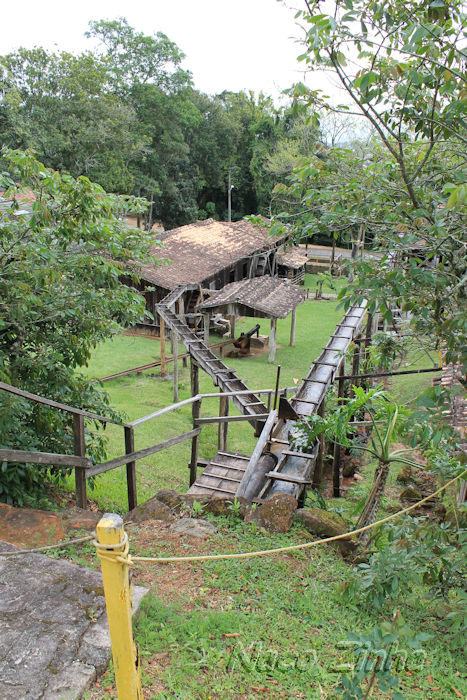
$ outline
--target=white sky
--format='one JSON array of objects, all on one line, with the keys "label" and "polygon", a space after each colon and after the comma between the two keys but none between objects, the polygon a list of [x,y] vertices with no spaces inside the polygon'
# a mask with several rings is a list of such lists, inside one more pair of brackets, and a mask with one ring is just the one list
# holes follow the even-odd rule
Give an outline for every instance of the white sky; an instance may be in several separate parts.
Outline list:
[{"label": "white sky", "polygon": [[[288,8],[275,0],[106,0],[23,0],[18,4],[3,0],[1,13],[0,54],[12,51],[20,47],[42,46],[51,50],[63,50],[78,52],[94,45],[84,36],[89,20],[109,19],[124,16],[133,27],[147,34],[162,31],[187,55],[183,66],[193,73],[195,87],[210,94],[220,93],[224,90],[238,91],[242,89],[260,91],[276,97],[281,90],[304,78],[302,65],[295,60],[303,50],[297,39],[302,34],[294,19],[295,9],[304,7],[304,0],[287,0]],[[305,82],[325,88],[323,79],[317,77]]]}]

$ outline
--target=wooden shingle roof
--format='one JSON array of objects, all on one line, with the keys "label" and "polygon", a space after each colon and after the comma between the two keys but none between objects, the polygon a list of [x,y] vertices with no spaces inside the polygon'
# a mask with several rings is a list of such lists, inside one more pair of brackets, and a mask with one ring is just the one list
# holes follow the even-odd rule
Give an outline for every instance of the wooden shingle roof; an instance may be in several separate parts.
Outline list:
[{"label": "wooden shingle roof", "polygon": [[233,222],[221,222],[208,219],[162,233],[157,239],[163,242],[163,247],[155,246],[152,253],[171,261],[171,264],[153,265],[141,265],[140,277],[165,289],[172,290],[178,286],[191,283],[200,284],[220,271],[258,251],[274,248],[279,243],[278,239],[269,236],[267,228],[263,228],[244,220]]},{"label": "wooden shingle roof", "polygon": [[308,256],[297,247],[284,251],[278,252],[276,256],[277,264],[294,269],[299,269],[305,265],[308,260]]},{"label": "wooden shingle roof", "polygon": [[305,296],[303,291],[288,281],[277,277],[264,276],[231,283],[213,294],[208,300],[197,307],[201,309],[215,309],[222,312],[222,307],[233,306],[244,308],[239,310],[239,315],[248,315],[244,309],[249,309],[258,315],[271,318],[284,318],[300,304],[304,301]]}]

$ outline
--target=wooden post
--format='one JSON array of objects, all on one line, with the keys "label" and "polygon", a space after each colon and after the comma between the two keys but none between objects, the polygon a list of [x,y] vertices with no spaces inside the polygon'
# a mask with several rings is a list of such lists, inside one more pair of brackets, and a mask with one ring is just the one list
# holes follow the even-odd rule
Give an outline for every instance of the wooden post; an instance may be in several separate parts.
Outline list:
[{"label": "wooden post", "polygon": [[[352,375],[358,375],[359,371],[360,360],[361,348],[361,334],[356,339],[355,347],[353,352],[352,365]],[[355,383],[357,383],[357,379]]]},{"label": "wooden post", "polygon": [[295,344],[295,338],[296,318],[296,309],[293,309],[292,314],[291,320],[290,341],[289,345],[293,347]]},{"label": "wooden post", "polygon": [[[73,414],[73,431],[74,453],[77,456],[85,457],[85,450],[84,416],[80,414]],[[75,478],[76,504],[78,508],[87,509],[87,486],[85,472],[82,468],[75,468]]]},{"label": "wooden post", "polygon": [[209,336],[210,318],[210,314],[208,313],[204,313],[204,341],[205,345],[209,346]]},{"label": "wooden post", "polygon": [[178,389],[178,339],[177,335],[173,330],[172,335],[172,340],[174,348],[173,361],[173,401],[174,403],[178,402],[179,398]]},{"label": "wooden post", "polygon": [[[220,422],[218,426],[218,451],[227,451],[228,429],[228,422],[221,423]],[[229,410],[229,397],[220,396],[219,416],[228,416]]]},{"label": "wooden post", "polygon": [[161,367],[161,377],[164,377],[166,374],[166,359],[165,336],[165,323],[164,319],[160,316],[160,345]]},{"label": "wooden post", "polygon": [[106,514],[99,522],[96,529],[97,537],[97,553],[100,558],[111,642],[113,661],[118,697],[127,700],[142,700],[141,676],[139,662],[139,655],[134,640],[132,628],[132,605],[128,563],[126,563],[126,553],[127,541],[121,517],[115,514]]},{"label": "wooden post", "polygon": [[[126,464],[127,486],[128,508],[129,511],[137,507],[137,498],[136,475],[135,462],[131,461]],[[124,430],[125,446],[125,453],[128,454],[135,451],[134,436],[134,428],[131,426],[125,426]]]},{"label": "wooden post", "polygon": [[235,315],[230,315],[230,324],[231,328],[230,335],[231,338],[235,339],[235,327],[236,319]]},{"label": "wooden post", "polygon": [[[319,446],[318,453],[314,470],[312,488],[319,489],[321,485],[323,475],[323,471],[325,448],[325,439],[324,432],[318,436]],[[317,413],[320,417],[324,417],[325,413],[325,403],[323,398],[323,400],[318,408]]]},{"label": "wooden post", "polygon": [[[333,459],[333,493],[334,497],[340,497],[341,467],[340,469],[341,453],[341,447],[339,443],[335,442],[334,444]],[[344,390],[345,380],[341,378],[345,373],[345,364],[343,360],[339,368],[338,390],[338,404],[342,404],[342,399],[344,396]]]},{"label": "wooden post", "polygon": [[277,320],[273,317],[270,322],[269,350],[268,362],[272,364],[275,360],[276,352],[277,323]]},{"label": "wooden post", "polygon": [[[181,318],[185,323],[187,321],[186,320],[184,316],[184,300],[182,295],[178,301],[178,313]],[[188,358],[186,356],[182,358],[182,366],[187,369]]]},{"label": "wooden post", "polygon": [[364,368],[366,369],[368,364],[369,354],[369,350],[371,343],[372,339],[373,319],[373,314],[368,312],[367,317],[364,345],[365,358],[364,363]]},{"label": "wooden post", "polygon": [[[192,437],[191,456],[189,467],[190,469],[190,477],[189,484],[190,486],[196,481],[200,434],[199,434]],[[199,367],[196,361],[191,356],[190,361],[190,371],[191,393],[193,397],[199,394]],[[201,400],[193,402],[192,407],[193,428],[197,427],[195,421],[200,417],[201,411]]]}]

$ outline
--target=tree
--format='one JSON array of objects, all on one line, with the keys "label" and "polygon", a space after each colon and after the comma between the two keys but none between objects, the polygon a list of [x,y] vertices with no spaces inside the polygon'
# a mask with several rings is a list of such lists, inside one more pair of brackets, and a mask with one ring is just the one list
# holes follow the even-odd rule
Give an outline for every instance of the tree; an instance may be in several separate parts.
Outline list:
[{"label": "tree", "polygon": [[[448,361],[467,361],[465,318],[466,294],[466,242],[464,221],[466,205],[467,177],[465,146],[467,141],[465,77],[466,55],[462,42],[466,24],[465,3],[460,1],[428,0],[416,3],[405,0],[335,0],[332,14],[324,14],[318,0],[311,0],[300,15],[306,26],[305,50],[300,58],[313,70],[332,70],[347,96],[348,103],[334,108],[317,93],[298,84],[293,94],[315,106],[357,115],[369,122],[376,135],[372,155],[361,163],[363,169],[374,171],[371,188],[361,192],[366,201],[364,223],[384,257],[379,261],[357,261],[354,271],[354,284],[343,291],[342,298],[346,307],[357,300],[368,299],[370,311],[381,310],[390,323],[393,308],[401,307],[411,314],[413,330],[431,337],[444,351]],[[328,194],[331,212],[334,187],[324,182],[323,205]],[[355,190],[355,182],[349,181],[349,195]]]},{"label": "tree", "polygon": [[[129,229],[120,218],[123,212],[140,211],[146,206],[141,200],[106,194],[102,188],[84,177],[74,178],[47,169],[29,153],[3,149],[0,164],[0,189],[5,188],[0,214],[0,372],[3,381],[52,399],[104,415],[113,414],[105,395],[96,385],[86,380],[76,371],[89,360],[91,350],[98,343],[141,319],[144,314],[144,299],[120,281],[122,273],[137,275],[137,267],[131,260],[144,260],[148,254],[149,240],[142,232]],[[73,438],[69,415],[0,392],[0,446],[56,452],[72,452]],[[0,478],[0,499],[20,500],[25,490],[43,487],[43,477],[37,467],[27,469],[20,466],[2,471]],[[88,452],[96,459],[103,457],[105,444],[97,426],[86,435]],[[31,215],[22,212],[25,197],[31,202]]]}]

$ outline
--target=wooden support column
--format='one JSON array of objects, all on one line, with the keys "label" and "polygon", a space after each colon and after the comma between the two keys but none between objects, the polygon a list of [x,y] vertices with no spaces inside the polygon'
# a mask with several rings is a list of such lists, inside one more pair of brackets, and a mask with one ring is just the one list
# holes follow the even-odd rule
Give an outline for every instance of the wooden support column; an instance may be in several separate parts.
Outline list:
[{"label": "wooden support column", "polygon": [[204,341],[205,345],[209,345],[209,334],[210,318],[210,314],[208,313],[204,313]]},{"label": "wooden support column", "polygon": [[[73,414],[73,431],[74,453],[76,456],[85,457],[85,443],[84,420],[84,416],[79,414]],[[87,493],[86,489],[87,485],[85,473],[84,469],[75,467],[75,478],[76,504],[78,508],[87,509]]]},{"label": "wooden support column", "polygon": [[[367,316],[367,320],[365,333],[364,348],[364,370],[366,370],[368,364],[369,356],[369,349],[372,341],[373,325],[374,318],[372,314],[368,312]],[[359,347],[362,347],[361,343]]]},{"label": "wooden support column", "polygon": [[[129,512],[137,506],[137,498],[136,475],[135,462],[133,461],[126,464],[127,485],[128,507]],[[124,428],[125,444],[125,453],[128,454],[135,451],[134,434],[134,429],[131,425]]]},{"label": "wooden support column", "polygon": [[[190,479],[189,484],[190,486],[196,481],[200,434],[196,434],[192,439],[190,466]],[[199,366],[195,360],[191,356],[190,361],[190,373],[191,393],[193,397],[199,394]],[[193,427],[196,428],[196,420],[200,417],[201,411],[201,399],[192,403],[192,411]]]},{"label": "wooden support column", "polygon": [[[187,321],[186,320],[184,316],[184,302],[183,295],[178,301],[178,314],[182,319],[185,323]],[[188,359],[186,356],[182,358],[182,364],[184,368],[187,368]]]},{"label": "wooden support column", "polygon": [[178,402],[179,398],[178,391],[178,339],[177,335],[173,330],[172,335],[172,343],[174,348],[173,355],[173,399],[174,403]]},{"label": "wooden support column", "polygon": [[[333,460],[333,493],[334,497],[340,497],[341,473],[340,460],[341,462],[341,446],[338,442],[334,443]],[[345,372],[345,363],[342,362],[339,370],[338,387],[338,404],[342,404],[342,400],[344,396],[345,379],[341,379]]]},{"label": "wooden support column", "polygon": [[[361,346],[361,334],[356,339],[355,345],[353,353],[352,364],[352,375],[358,375],[359,371],[360,362]],[[357,379],[354,383],[356,384],[358,381]]]},{"label": "wooden support column", "polygon": [[272,364],[275,360],[276,352],[277,325],[277,320],[273,317],[270,322],[269,348],[268,362]]},{"label": "wooden support column", "polygon": [[[325,439],[324,432],[318,436],[319,446],[318,453],[313,476],[313,481],[312,485],[314,489],[319,489],[321,485],[323,474],[324,461],[325,447]],[[325,405],[324,398],[317,411],[318,415],[324,418],[325,412]]]},{"label": "wooden support column", "polygon": [[[220,422],[218,426],[218,451],[227,451],[228,429],[228,421],[224,422]],[[228,416],[229,410],[229,397],[220,396],[219,415],[220,417],[224,417]]]},{"label": "wooden support column", "polygon": [[165,334],[165,323],[164,319],[160,316],[160,345],[161,367],[161,371],[160,373],[161,377],[165,377],[166,373],[166,352],[165,339],[166,341]]},{"label": "wooden support column", "polygon": [[231,315],[229,316],[230,320],[230,326],[231,328],[230,333],[230,337],[234,339],[235,339],[235,331],[236,317],[235,315]]},{"label": "wooden support column", "polygon": [[296,309],[293,309],[291,318],[291,322],[290,339],[289,345],[293,347],[295,344],[295,338],[296,318]]}]

